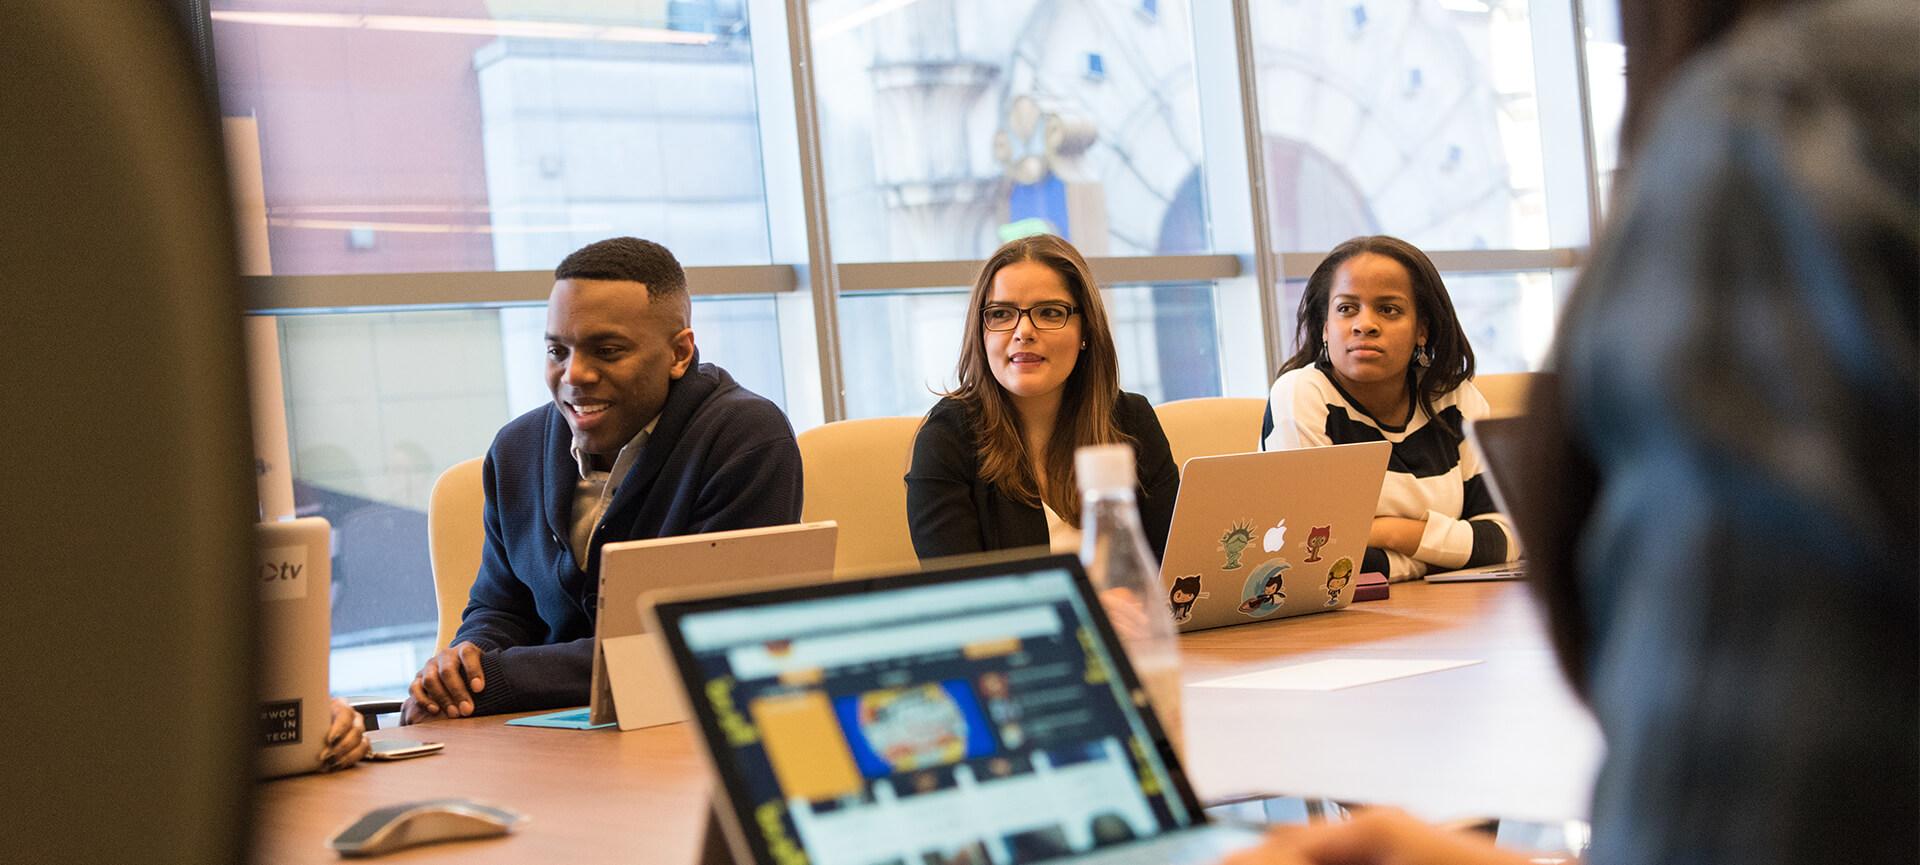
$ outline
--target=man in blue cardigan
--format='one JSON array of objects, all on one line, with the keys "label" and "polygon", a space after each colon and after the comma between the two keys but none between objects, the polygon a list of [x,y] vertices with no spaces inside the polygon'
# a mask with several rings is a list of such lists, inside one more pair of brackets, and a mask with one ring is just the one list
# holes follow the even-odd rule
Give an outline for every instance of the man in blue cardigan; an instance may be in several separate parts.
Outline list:
[{"label": "man in blue cardigan", "polygon": [[498,433],[484,463],[485,541],[482,563],[453,644],[429,660],[411,685],[403,721],[581,705],[589,698],[600,549],[605,543],[794,523],[801,516],[801,461],[791,426],[777,406],[740,386],[721,367],[698,362],[684,272],[665,247],[636,238],[615,238],[586,246],[560,263],[548,305],[546,378],[554,401],[511,422]]}]

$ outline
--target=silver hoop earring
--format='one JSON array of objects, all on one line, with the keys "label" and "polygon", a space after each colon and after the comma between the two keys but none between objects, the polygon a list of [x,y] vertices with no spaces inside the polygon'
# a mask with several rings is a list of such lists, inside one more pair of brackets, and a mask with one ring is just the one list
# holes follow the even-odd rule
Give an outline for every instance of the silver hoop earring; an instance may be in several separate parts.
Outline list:
[{"label": "silver hoop earring", "polygon": [[1414,354],[1414,362],[1419,366],[1423,368],[1430,367],[1433,359],[1431,351],[1425,343],[1421,343],[1416,346]]}]

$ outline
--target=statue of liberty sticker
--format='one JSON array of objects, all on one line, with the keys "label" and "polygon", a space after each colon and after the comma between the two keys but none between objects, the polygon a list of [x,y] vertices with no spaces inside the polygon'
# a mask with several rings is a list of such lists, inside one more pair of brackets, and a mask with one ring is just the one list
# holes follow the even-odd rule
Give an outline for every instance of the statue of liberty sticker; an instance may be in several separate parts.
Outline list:
[{"label": "statue of liberty sticker", "polygon": [[1251,522],[1241,521],[1233,524],[1220,540],[1219,549],[1225,553],[1226,558],[1221,570],[1234,570],[1242,567],[1241,558],[1245,550],[1253,542],[1254,534]]}]

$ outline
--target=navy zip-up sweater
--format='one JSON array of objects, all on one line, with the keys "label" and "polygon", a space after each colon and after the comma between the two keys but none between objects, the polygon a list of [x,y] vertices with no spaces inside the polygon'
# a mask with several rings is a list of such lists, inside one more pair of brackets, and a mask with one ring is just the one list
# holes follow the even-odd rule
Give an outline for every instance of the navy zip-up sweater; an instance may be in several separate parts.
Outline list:
[{"label": "navy zip-up sweater", "polygon": [[510,422],[496,436],[483,466],[485,541],[481,565],[454,642],[469,641],[481,649],[485,688],[475,696],[475,714],[523,711],[585,704],[589,697],[600,549],[605,543],[797,523],[802,503],[802,464],[791,426],[779,407],[737,384],[725,370],[711,364],[697,363],[670,387],[659,421],[595,531],[584,569],[569,550],[570,514],[579,474],[570,450],[571,430],[554,405],[545,405]]}]

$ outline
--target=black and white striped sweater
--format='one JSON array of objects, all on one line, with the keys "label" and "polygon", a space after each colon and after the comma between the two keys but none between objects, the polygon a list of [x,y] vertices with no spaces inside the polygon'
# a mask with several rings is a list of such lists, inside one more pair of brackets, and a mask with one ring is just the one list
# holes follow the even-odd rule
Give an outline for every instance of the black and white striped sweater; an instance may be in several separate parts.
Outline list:
[{"label": "black and white striped sweater", "polygon": [[1496,509],[1476,452],[1464,438],[1464,420],[1487,416],[1489,409],[1486,399],[1470,381],[1434,400],[1434,409],[1441,424],[1417,410],[1403,428],[1388,425],[1372,417],[1319,366],[1292,370],[1278,378],[1271,391],[1261,438],[1263,451],[1378,441],[1392,442],[1392,451],[1376,514],[1425,520],[1426,526],[1418,551],[1412,558],[1390,550],[1368,547],[1364,569],[1384,571],[1393,582],[1420,578],[1430,571],[1470,567],[1515,560],[1519,553],[1519,544],[1507,518]]}]

